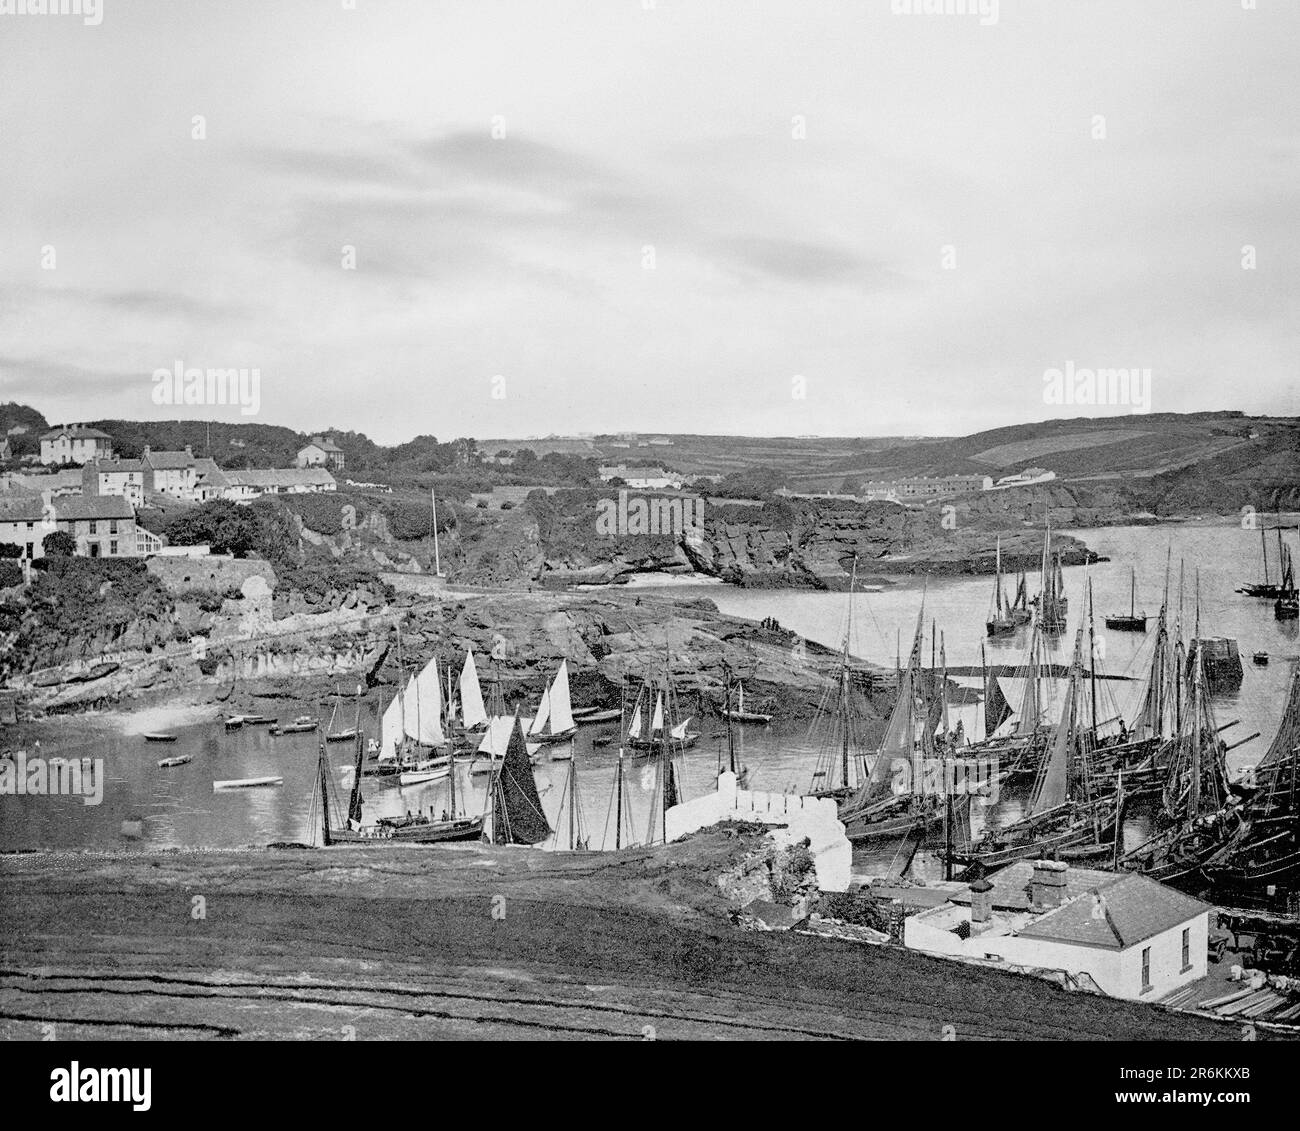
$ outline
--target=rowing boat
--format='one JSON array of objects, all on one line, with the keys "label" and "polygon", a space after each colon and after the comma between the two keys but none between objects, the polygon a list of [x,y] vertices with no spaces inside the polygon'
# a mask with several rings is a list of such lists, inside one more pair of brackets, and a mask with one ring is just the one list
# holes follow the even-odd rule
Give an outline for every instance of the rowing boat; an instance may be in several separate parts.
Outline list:
[{"label": "rowing boat", "polygon": [[174,734],[152,732],[148,732],[143,735],[145,742],[175,742],[178,737]]},{"label": "rowing boat", "polygon": [[283,784],[283,778],[278,776],[266,776],[242,779],[218,780],[213,782],[214,792],[219,791],[272,786],[278,786]]},{"label": "rowing boat", "polygon": [[163,759],[159,760],[157,764],[158,768],[168,768],[178,766],[189,763],[192,759],[192,755],[187,754]]}]

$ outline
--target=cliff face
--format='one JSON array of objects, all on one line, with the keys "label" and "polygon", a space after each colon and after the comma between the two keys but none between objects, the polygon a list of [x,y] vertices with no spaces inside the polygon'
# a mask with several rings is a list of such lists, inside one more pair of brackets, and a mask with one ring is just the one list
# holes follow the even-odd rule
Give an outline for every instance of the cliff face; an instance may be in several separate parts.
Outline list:
[{"label": "cliff face", "polygon": [[[1038,567],[1043,547],[1042,532],[1022,526],[1033,519],[1031,500],[1023,500],[1023,514],[994,506],[956,503],[917,510],[882,501],[861,505],[831,500],[775,500],[761,506],[723,505],[705,508],[702,523],[676,533],[603,535],[597,523],[599,496],[589,492],[568,492],[529,501],[535,515],[543,558],[539,580],[558,585],[582,581],[615,582],[639,572],[698,572],[743,586],[842,589],[848,585],[855,558],[860,579],[896,574],[980,574],[994,571],[998,531],[1009,523],[1021,527],[1001,534],[1005,568],[1030,569]],[[1096,557],[1076,539],[1054,534],[1052,549],[1067,564],[1082,564]]]}]

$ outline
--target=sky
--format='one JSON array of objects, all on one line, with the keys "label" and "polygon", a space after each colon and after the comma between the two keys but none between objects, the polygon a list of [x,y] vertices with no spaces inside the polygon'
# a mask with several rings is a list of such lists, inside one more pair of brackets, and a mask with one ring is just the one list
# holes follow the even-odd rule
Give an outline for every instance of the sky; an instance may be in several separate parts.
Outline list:
[{"label": "sky", "polygon": [[[1282,0],[1003,0],[991,10],[927,14],[900,0],[103,0],[98,24],[76,15],[9,14],[0,0],[0,399],[33,403],[49,420],[198,418],[357,430],[388,444],[416,435],[510,437],[616,431],[855,436],[953,434],[1060,416],[1222,409],[1300,415],[1300,85],[1295,79],[1300,3]],[[259,372],[258,405],[158,405],[153,374],[183,365]],[[1067,367],[1150,369],[1150,402],[1063,406],[1049,401],[1045,373]]]}]

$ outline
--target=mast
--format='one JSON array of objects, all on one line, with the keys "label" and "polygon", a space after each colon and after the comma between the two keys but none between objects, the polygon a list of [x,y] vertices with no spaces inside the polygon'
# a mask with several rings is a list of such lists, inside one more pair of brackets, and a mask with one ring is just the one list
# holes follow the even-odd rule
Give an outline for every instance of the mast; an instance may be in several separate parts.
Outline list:
[{"label": "mast", "polygon": [[1091,580],[1088,582],[1088,611],[1090,654],[1090,695],[1092,747],[1097,747],[1099,739],[1097,733],[1098,716],[1097,711],[1097,688],[1095,622],[1093,612],[1093,597]]},{"label": "mast", "polygon": [[991,736],[988,712],[988,673],[985,646],[981,640],[981,657],[982,679],[981,688],[982,692],[980,705],[984,718],[984,737],[987,738]]},{"label": "mast", "polygon": [[360,821],[362,808],[361,781],[363,771],[364,749],[364,737],[358,728],[355,740],[354,775],[349,801],[347,816],[349,820]]},{"label": "mast", "polygon": [[330,816],[328,798],[328,775],[325,745],[323,740],[319,743],[318,763],[322,813],[322,833],[323,845],[328,848],[331,844],[330,827]]},{"label": "mast", "polygon": [[1264,576],[1265,588],[1269,583],[1268,565],[1267,556],[1266,523],[1261,521],[1260,529],[1261,539],[1261,545],[1264,569]]},{"label": "mast", "polygon": [[849,668],[849,660],[852,635],[853,609],[853,597],[856,583],[857,558],[855,554],[852,565],[845,636],[842,657],[841,681],[841,787],[846,791],[850,788],[849,769],[850,691]]},{"label": "mast", "polygon": [[616,850],[621,849],[621,837],[623,802],[623,760],[624,752],[620,746],[616,771],[616,841],[615,846]]},{"label": "mast", "polygon": [[[1130,616],[1131,620],[1135,615],[1135,568],[1131,567],[1131,587]],[[1090,604],[1091,602],[1091,592],[1090,594]]]}]

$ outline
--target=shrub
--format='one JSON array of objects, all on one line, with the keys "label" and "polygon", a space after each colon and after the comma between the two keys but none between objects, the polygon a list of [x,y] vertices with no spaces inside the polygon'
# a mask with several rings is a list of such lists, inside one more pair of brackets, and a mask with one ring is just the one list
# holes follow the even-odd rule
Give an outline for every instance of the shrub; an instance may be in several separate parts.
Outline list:
[{"label": "shrub", "polygon": [[47,557],[73,557],[76,552],[76,542],[72,535],[64,531],[55,531],[43,537],[42,546],[44,553]]},{"label": "shrub", "polygon": [[10,543],[0,543],[0,559],[20,559],[24,554],[23,547]]},{"label": "shrub", "polygon": [[0,560],[0,589],[4,589],[19,585],[23,579],[23,572],[20,566],[9,560]]}]

